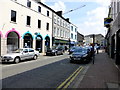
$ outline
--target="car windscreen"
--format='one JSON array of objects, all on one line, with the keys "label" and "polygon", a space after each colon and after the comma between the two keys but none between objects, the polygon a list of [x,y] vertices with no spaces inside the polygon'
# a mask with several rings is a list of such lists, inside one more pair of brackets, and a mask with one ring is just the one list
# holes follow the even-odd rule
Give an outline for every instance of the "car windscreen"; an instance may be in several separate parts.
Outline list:
[{"label": "car windscreen", "polygon": [[14,53],[19,53],[23,51],[23,49],[18,49],[14,51],[12,52]]},{"label": "car windscreen", "polygon": [[86,53],[87,51],[87,49],[82,48],[78,48],[73,51],[75,52]]}]

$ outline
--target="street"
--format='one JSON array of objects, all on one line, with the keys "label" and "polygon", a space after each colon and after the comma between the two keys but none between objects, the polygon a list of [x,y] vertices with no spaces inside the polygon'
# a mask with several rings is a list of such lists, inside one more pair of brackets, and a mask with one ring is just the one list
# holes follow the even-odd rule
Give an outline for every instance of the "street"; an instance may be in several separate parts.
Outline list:
[{"label": "street", "polygon": [[[75,72],[77,72],[74,74],[80,74],[83,68],[84,68],[89,65],[87,64],[71,64],[69,61],[69,56],[66,52],[64,55],[54,56],[42,56],[42,55],[36,60],[27,61],[16,64],[3,64],[2,67],[2,88],[59,88],[62,83],[69,77],[72,77],[77,78],[74,76],[70,76]],[[81,71],[78,73],[77,69],[81,69]],[[67,82],[69,82],[68,80]],[[70,87],[70,84],[69,85]]]}]

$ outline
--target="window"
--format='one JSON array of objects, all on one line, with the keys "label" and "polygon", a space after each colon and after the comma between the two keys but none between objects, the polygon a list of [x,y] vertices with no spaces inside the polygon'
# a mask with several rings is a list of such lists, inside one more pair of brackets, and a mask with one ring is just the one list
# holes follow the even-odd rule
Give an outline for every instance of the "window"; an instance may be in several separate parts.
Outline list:
[{"label": "window", "polygon": [[75,32],[77,32],[77,29],[75,27]]},{"label": "window", "polygon": [[49,30],[49,23],[47,23],[46,26],[46,30]]},{"label": "window", "polygon": [[41,28],[41,20],[38,20],[38,28]]},{"label": "window", "polygon": [[57,30],[57,36],[59,36],[59,27]]},{"label": "window", "polygon": [[29,49],[29,52],[34,52],[34,50],[33,49]]},{"label": "window", "polygon": [[16,11],[11,10],[11,21],[16,22]]},{"label": "window", "polygon": [[27,25],[31,25],[30,24],[31,17],[29,16],[27,16]]},{"label": "window", "polygon": [[75,39],[77,39],[77,35],[75,35]]},{"label": "window", "polygon": [[71,32],[71,39],[73,39],[73,34]]},{"label": "window", "polygon": [[49,16],[49,11],[47,11],[47,16]]},{"label": "window", "polygon": [[27,0],[27,7],[31,7],[31,1]]},{"label": "window", "polygon": [[71,30],[73,31],[73,26],[71,26]]},{"label": "window", "polygon": [[38,12],[41,12],[41,8],[42,7],[38,6]]}]

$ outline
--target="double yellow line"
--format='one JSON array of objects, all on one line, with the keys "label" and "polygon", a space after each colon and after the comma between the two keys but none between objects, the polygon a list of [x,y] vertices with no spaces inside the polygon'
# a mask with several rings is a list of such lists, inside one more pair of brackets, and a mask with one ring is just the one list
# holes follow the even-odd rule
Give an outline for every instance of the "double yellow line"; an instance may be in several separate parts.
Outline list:
[{"label": "double yellow line", "polygon": [[73,81],[76,77],[81,71],[83,68],[81,65],[76,71],[72,74],[62,83],[57,87],[57,90],[64,88],[67,88]]}]

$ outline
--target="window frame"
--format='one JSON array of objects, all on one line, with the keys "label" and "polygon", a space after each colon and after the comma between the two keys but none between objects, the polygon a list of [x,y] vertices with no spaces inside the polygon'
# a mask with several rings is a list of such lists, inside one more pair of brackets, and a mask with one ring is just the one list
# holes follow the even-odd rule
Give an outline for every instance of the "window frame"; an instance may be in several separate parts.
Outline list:
[{"label": "window frame", "polygon": [[[17,12],[15,10],[11,10],[11,20],[12,22],[16,22]],[[14,16],[14,14],[15,14],[15,15]]]},{"label": "window frame", "polygon": [[32,17],[28,16],[27,17],[26,25],[29,26],[31,25],[31,18]]}]

